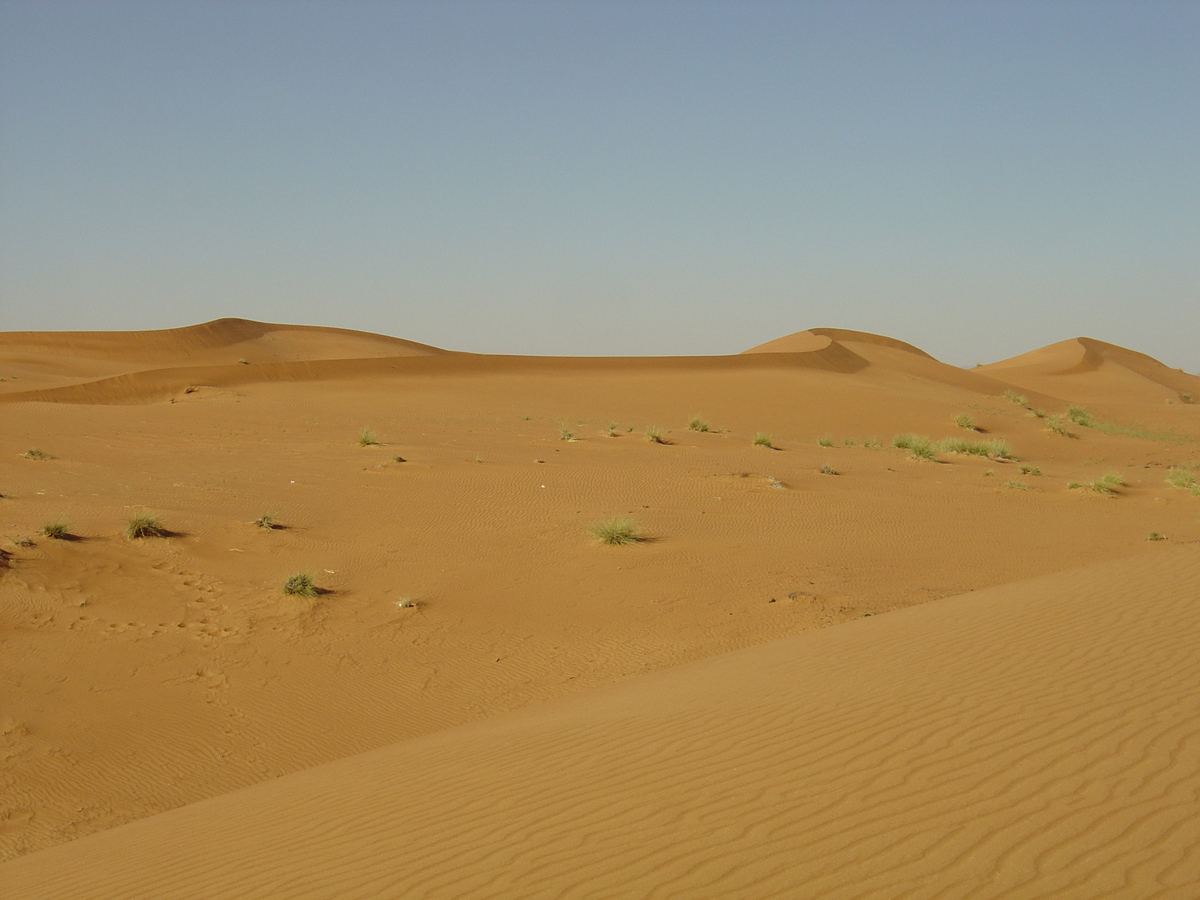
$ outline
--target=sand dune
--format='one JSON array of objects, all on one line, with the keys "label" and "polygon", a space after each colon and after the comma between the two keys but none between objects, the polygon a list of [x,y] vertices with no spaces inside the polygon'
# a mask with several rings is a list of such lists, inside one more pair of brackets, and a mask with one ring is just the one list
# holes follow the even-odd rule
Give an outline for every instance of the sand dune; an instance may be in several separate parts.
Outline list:
[{"label": "sand dune", "polygon": [[1028,389],[1076,397],[1083,400],[1118,401],[1132,398],[1155,401],[1179,400],[1184,393],[1200,399],[1200,378],[1168,367],[1148,355],[1091,338],[1081,337],[1056,343],[976,370]]},{"label": "sand dune", "polygon": [[[187,330],[87,335],[0,335],[0,582],[0,858],[12,859],[155,816],[361,754],[502,721],[503,714],[784,638],[859,626],[936,599],[1118,560],[1131,571],[1175,557],[1163,548],[1200,542],[1200,501],[1185,480],[1200,467],[1200,406],[1165,399],[1136,368],[1167,378],[1131,351],[1105,350],[1097,366],[1066,374],[1028,375],[1022,367],[961,371],[891,338],[824,328],[772,342],[777,350],[717,357],[571,359],[466,355],[360,333],[223,320]],[[1008,442],[1012,458],[943,452],[924,462],[889,443],[903,433]],[[1031,408],[1052,415],[1083,399],[1103,421],[1146,428],[1073,427],[1070,439],[1053,433]],[[587,526],[612,515],[633,517],[646,540],[631,547],[598,547]],[[160,516],[172,536],[129,541],[123,524],[141,511]],[[281,595],[283,581],[306,570],[329,592],[311,599]],[[1110,471],[1126,482],[1111,496],[1085,486]],[[40,533],[59,519],[68,527],[65,541]],[[920,684],[925,664],[911,657],[907,677]],[[482,863],[473,878],[503,878]],[[4,367],[24,358],[29,378]],[[661,444],[645,439],[649,425],[663,431]],[[266,513],[284,528],[254,526]],[[954,424],[967,414],[979,432]]]},{"label": "sand dune", "polygon": [[1190,547],[995,588],[756,647],[361,755],[136,823],[15,861],[0,871],[22,897],[395,898],[758,897],[1016,897],[1193,898],[1200,892],[1200,722],[1197,718],[1200,550]]}]

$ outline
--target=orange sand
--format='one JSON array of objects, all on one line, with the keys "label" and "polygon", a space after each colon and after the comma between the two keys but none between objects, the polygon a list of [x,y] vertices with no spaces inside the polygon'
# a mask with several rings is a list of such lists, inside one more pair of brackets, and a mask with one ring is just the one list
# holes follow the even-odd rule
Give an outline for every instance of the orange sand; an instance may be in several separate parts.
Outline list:
[{"label": "orange sand", "polygon": [[[1196,721],[1182,712],[1198,693],[1185,648],[1197,646],[1200,499],[1163,481],[1168,467],[1199,464],[1200,380],[1113,345],[1082,338],[971,371],[952,368],[897,340],[826,328],[787,337],[731,358],[563,359],[476,356],[355,332],[224,320],[170,332],[0,335],[0,635],[4,639],[0,704],[0,879],[23,897],[706,897],[1197,896]],[[943,453],[932,463],[887,446],[897,432],[1008,441],[1019,462]],[[1072,426],[1066,439],[1001,395],[1011,389],[1052,414],[1080,401],[1102,422],[1175,435],[1148,437]],[[598,547],[585,527],[613,514],[634,517],[647,540],[631,547]],[[135,511],[158,514],[174,536],[128,541],[121,528]],[[301,570],[330,592],[312,600],[281,595],[280,585]],[[1112,497],[1065,487],[1113,470],[1129,483]],[[76,539],[58,542],[36,532],[61,517]],[[971,436],[950,421],[963,412],[987,432]],[[268,532],[251,523],[266,512],[286,527]],[[706,434],[685,427],[697,412],[713,424]],[[667,445],[642,438],[650,424],[666,430]],[[362,427],[378,432],[379,445],[357,446]],[[750,443],[767,431],[777,451]],[[22,458],[34,446],[54,458]]]}]

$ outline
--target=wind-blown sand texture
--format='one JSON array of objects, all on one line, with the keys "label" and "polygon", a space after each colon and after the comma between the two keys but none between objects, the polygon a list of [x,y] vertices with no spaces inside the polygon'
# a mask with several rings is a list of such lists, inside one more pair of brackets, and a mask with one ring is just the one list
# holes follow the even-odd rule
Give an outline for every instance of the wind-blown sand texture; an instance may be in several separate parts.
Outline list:
[{"label": "wind-blown sand texture", "polygon": [[[796,334],[730,358],[570,359],[477,356],[356,332],[227,320],[161,333],[0,334],[0,787],[0,884],[21,885],[15,896],[626,897],[677,896],[1196,896],[1195,620],[1200,496],[1165,481],[1168,471],[1199,472],[1200,381],[1131,351],[1083,338],[990,366],[961,371],[896,340],[829,328]],[[887,445],[899,432],[1008,442],[1019,461],[941,453],[930,463]],[[613,514],[633,517],[647,540],[630,547],[599,547],[585,528]],[[1100,424],[1058,436],[1030,408],[1053,414],[1082,401]],[[130,515],[156,513],[173,536],[129,541],[121,532]],[[280,594],[285,578],[309,570],[326,593],[311,599]],[[1073,488],[1109,471],[1127,481],[1113,496]],[[73,540],[39,536],[43,523],[66,520]],[[969,435],[951,421],[964,412],[984,431]],[[648,425],[665,429],[665,445],[644,440]],[[712,424],[707,433],[685,427],[696,412]],[[358,446],[362,427],[377,431],[378,445]],[[267,512],[284,528],[253,526]],[[779,450],[753,446],[762,430]]]}]

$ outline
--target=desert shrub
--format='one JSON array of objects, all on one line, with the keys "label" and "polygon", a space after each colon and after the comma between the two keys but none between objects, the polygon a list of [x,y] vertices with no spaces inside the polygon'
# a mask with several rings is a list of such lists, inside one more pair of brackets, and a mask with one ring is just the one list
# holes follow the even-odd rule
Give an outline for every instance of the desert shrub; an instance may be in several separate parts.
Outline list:
[{"label": "desert shrub", "polygon": [[1200,483],[1194,473],[1182,469],[1174,468],[1168,471],[1165,481],[1173,487],[1187,490],[1196,496],[1200,496]]},{"label": "desert shrub", "polygon": [[1073,405],[1067,408],[1065,415],[1072,422],[1083,427],[1092,427],[1094,424],[1094,417],[1083,406]]},{"label": "desert shrub", "polygon": [[313,598],[317,596],[319,592],[312,575],[308,573],[297,573],[288,578],[281,589],[283,594]]},{"label": "desert shrub", "polygon": [[1026,397],[1017,394],[1011,390],[1006,390],[1003,395],[1006,400],[1023,407],[1027,406],[1028,401]]},{"label": "desert shrub", "polygon": [[1071,438],[1072,434],[1060,416],[1054,415],[1046,418],[1046,426],[1049,431],[1060,436]]},{"label": "desert shrub", "polygon": [[1108,473],[1098,478],[1087,482],[1086,486],[1095,493],[1110,495],[1114,494],[1117,488],[1124,486],[1126,483],[1122,476],[1116,473]]},{"label": "desert shrub", "polygon": [[665,444],[666,442],[663,431],[659,428],[654,426],[648,426],[645,430],[644,434],[647,441],[652,443]]},{"label": "desert shrub", "polygon": [[69,525],[61,519],[44,524],[39,533],[48,538],[61,540],[65,540],[70,536]]},{"label": "desert shrub", "polygon": [[1046,414],[1044,410],[1037,408],[1029,408],[1029,415],[1033,417],[1041,419],[1046,418]]},{"label": "desert shrub", "polygon": [[895,436],[892,440],[892,446],[901,449],[907,449],[914,458],[930,460],[934,459],[936,448],[932,441],[924,437],[909,433]]},{"label": "desert shrub", "polygon": [[978,430],[976,425],[971,417],[966,414],[959,414],[953,417],[954,424],[960,428],[973,432]]},{"label": "desert shrub", "polygon": [[569,425],[570,424],[564,422],[559,429],[559,439],[563,441],[574,441],[575,437],[574,432]]},{"label": "desert shrub", "polygon": [[765,433],[759,432],[754,437],[752,441],[752,445],[773,449],[773,443],[771,437]]},{"label": "desert shrub", "polygon": [[1146,540],[1151,541],[1162,541],[1166,539],[1165,535],[1155,531],[1152,531],[1148,533]]},{"label": "desert shrub", "polygon": [[275,517],[270,514],[263,514],[256,519],[253,524],[256,526],[266,530],[273,530],[281,527]]},{"label": "desert shrub", "polygon": [[618,423],[614,421],[608,424],[606,430],[605,434],[610,437],[615,437],[618,433]]},{"label": "desert shrub", "polygon": [[992,439],[983,442],[983,448],[986,456],[991,458],[1004,460],[1012,458],[1011,448],[1005,440],[1001,439]]},{"label": "desert shrub", "polygon": [[688,421],[687,426],[689,430],[700,432],[709,432],[711,427],[709,423],[698,415],[693,415]]},{"label": "desert shrub", "polygon": [[637,543],[640,539],[635,522],[628,518],[617,517],[600,521],[589,526],[588,531],[602,544],[615,546]]},{"label": "desert shrub", "polygon": [[1042,476],[1043,473],[1039,466],[1023,465],[1019,467],[1022,475]]},{"label": "desert shrub", "polygon": [[378,444],[377,434],[374,430],[365,427],[359,431],[357,440],[358,444],[363,447],[372,446]]},{"label": "desert shrub", "polygon": [[839,473],[830,465],[826,464],[821,466],[819,472],[825,475],[836,475]]},{"label": "desert shrub", "polygon": [[34,447],[26,451],[21,455],[25,458],[33,460],[45,460],[52,459],[52,456],[39,448]]},{"label": "desert shrub", "polygon": [[1067,490],[1072,490],[1081,488],[1083,486],[1081,482],[1073,480],[1067,482],[1066,486]]},{"label": "desert shrub", "polygon": [[151,537],[167,537],[169,533],[158,518],[150,514],[142,513],[131,518],[126,525],[125,534],[127,538],[132,539]]},{"label": "desert shrub", "polygon": [[878,437],[872,436],[864,440],[863,444],[864,448],[873,450],[881,448],[882,444]]},{"label": "desert shrub", "polygon": [[827,434],[820,437],[817,440],[818,445],[824,447],[833,447],[834,440],[832,436]]},{"label": "desert shrub", "polygon": [[843,439],[843,445],[847,447],[852,447],[856,445],[856,439],[847,437]]}]

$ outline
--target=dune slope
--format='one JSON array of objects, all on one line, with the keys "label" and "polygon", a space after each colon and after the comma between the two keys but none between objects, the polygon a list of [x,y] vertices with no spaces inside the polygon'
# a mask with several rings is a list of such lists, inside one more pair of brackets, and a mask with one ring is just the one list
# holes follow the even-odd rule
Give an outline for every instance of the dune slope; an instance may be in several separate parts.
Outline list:
[{"label": "dune slope", "polygon": [[650,897],[993,898],[1193,898],[1200,889],[1200,771],[1199,548],[1187,547],[986,590],[752,648],[368,753],[144,820],[8,863],[0,875],[17,896],[93,898],[517,898]]}]

